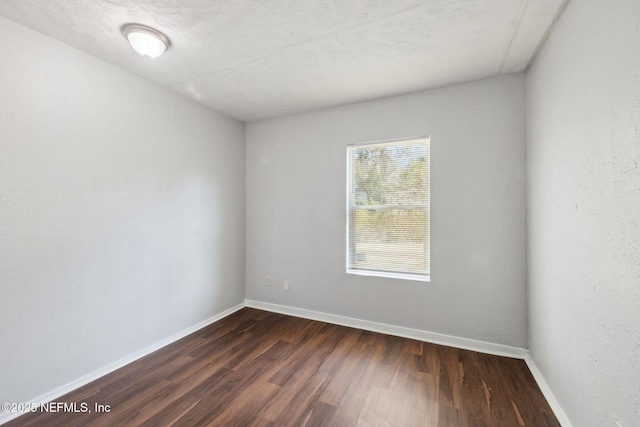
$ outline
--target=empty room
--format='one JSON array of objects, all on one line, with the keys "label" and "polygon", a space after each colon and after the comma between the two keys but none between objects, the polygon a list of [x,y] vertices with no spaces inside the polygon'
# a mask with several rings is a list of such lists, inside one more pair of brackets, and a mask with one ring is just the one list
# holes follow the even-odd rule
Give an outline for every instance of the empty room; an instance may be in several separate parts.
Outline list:
[{"label": "empty room", "polygon": [[636,0],[346,0],[2,0],[0,12],[0,424],[8,426],[491,426],[640,427],[640,3]]}]

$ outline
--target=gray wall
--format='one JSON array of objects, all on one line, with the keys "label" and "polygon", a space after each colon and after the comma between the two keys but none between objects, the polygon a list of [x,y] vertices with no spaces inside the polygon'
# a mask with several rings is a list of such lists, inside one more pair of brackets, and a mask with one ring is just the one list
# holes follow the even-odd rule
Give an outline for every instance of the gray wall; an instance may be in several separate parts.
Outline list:
[{"label": "gray wall", "polygon": [[22,402],[53,390],[240,303],[244,300],[244,124],[208,110],[128,73],[0,17],[0,258],[0,402]]},{"label": "gray wall", "polygon": [[[247,128],[247,250],[246,291],[248,299],[296,307],[500,344],[524,347],[526,339],[525,287],[524,78],[522,74],[249,124]],[[431,135],[432,271],[430,283],[349,275],[345,273],[346,146],[350,143],[425,135]],[[282,292],[282,280],[291,281],[291,293]],[[273,276],[274,286],[265,286],[266,275]]]},{"label": "gray wall", "polygon": [[571,1],[527,77],[527,128],[529,313],[531,355],[565,411],[575,426],[614,426],[613,416],[625,426],[640,426],[640,50],[640,3],[636,0],[619,0],[605,4],[598,0]]}]

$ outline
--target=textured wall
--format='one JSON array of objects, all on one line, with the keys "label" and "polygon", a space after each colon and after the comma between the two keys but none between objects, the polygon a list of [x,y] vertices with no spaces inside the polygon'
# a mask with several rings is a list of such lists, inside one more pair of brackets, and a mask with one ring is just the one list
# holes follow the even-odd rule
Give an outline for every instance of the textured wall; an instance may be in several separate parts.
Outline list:
[{"label": "textured wall", "polygon": [[168,91],[42,35],[0,18],[0,188],[0,401],[18,402],[39,396],[128,355],[244,301],[244,125],[177,96]]},{"label": "textured wall", "polygon": [[531,354],[559,401],[576,427],[614,426],[613,416],[625,427],[640,426],[640,54],[640,1],[620,0],[605,4],[597,0],[571,1],[527,78],[527,152],[529,223],[529,313]]},{"label": "textured wall", "polygon": [[[247,125],[247,298],[501,344],[524,347],[526,338],[525,293],[524,80],[522,74],[251,124]],[[431,134],[432,271],[430,283],[349,275],[345,273],[346,146],[350,143],[424,135]],[[282,292],[282,280],[291,280],[291,293]],[[271,275],[275,283],[270,287],[265,286],[266,275]]]}]

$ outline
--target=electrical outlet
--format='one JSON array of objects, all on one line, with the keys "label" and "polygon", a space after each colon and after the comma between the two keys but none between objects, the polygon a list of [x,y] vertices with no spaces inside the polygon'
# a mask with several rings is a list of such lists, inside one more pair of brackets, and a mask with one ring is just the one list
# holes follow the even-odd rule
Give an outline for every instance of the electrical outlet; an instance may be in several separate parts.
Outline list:
[{"label": "electrical outlet", "polygon": [[290,285],[289,281],[284,281],[283,284],[283,289],[285,292],[289,292],[290,290]]},{"label": "electrical outlet", "polygon": [[267,286],[271,286],[272,282],[271,277],[272,276],[268,275],[266,277],[266,284]]}]

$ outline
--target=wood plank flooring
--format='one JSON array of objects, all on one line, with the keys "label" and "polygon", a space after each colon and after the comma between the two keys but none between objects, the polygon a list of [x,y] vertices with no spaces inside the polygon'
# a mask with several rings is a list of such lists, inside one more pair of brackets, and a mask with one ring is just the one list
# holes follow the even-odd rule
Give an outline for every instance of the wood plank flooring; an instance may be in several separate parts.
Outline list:
[{"label": "wood plank flooring", "polygon": [[[246,308],[60,398],[55,402],[86,404],[91,413],[31,413],[10,421],[6,426],[305,426],[439,426],[443,427],[510,426],[560,426],[524,362],[520,360],[484,354]],[[95,404],[110,405],[110,413],[100,413],[93,409]]]}]

